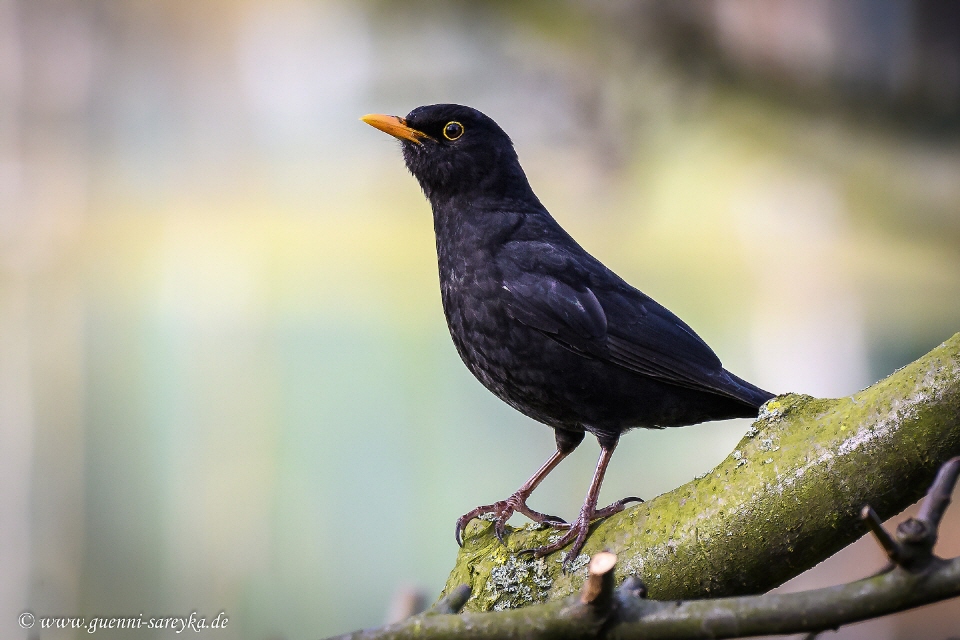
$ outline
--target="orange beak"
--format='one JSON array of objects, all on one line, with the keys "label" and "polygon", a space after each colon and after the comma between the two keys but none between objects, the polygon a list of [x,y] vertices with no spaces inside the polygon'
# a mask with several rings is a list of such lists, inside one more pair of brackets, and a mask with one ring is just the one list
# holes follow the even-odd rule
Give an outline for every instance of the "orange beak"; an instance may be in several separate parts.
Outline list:
[{"label": "orange beak", "polygon": [[407,126],[406,121],[402,118],[388,115],[372,114],[367,114],[360,119],[364,122],[399,139],[406,140],[418,144],[422,144],[421,139],[425,138],[430,139],[434,138],[420,131]]}]

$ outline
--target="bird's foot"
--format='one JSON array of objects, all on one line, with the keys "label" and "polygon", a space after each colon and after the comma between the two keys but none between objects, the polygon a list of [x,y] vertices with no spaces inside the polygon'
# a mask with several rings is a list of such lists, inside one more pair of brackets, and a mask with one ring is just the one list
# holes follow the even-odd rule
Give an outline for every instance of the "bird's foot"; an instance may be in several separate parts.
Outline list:
[{"label": "bird's foot", "polygon": [[582,510],[580,515],[576,521],[566,526],[567,532],[554,542],[537,548],[524,550],[520,553],[530,553],[537,558],[542,558],[571,544],[563,559],[562,568],[565,573],[579,555],[587,539],[591,522],[594,518],[586,510]]},{"label": "bird's foot", "polygon": [[640,497],[627,497],[599,510],[585,507],[576,521],[572,523],[559,523],[552,525],[557,528],[568,529],[566,533],[554,542],[537,548],[525,550],[521,553],[532,553],[536,558],[541,558],[561,549],[572,543],[571,547],[564,556],[563,564],[564,572],[568,569],[580,553],[586,541],[591,523],[596,520],[608,517],[623,510],[628,502],[644,502]]},{"label": "bird's foot", "polygon": [[538,512],[528,507],[525,502],[527,495],[517,492],[505,500],[496,502],[489,505],[479,506],[460,517],[456,523],[455,537],[459,546],[463,547],[462,534],[467,524],[472,520],[487,514],[491,514],[494,525],[494,533],[501,544],[505,544],[504,538],[506,523],[515,512],[519,512],[537,523],[553,526],[569,526],[564,520],[558,517]]},{"label": "bird's foot", "polygon": [[620,512],[625,508],[625,505],[631,502],[643,503],[645,501],[641,498],[632,496],[621,499],[602,509],[594,511],[592,518],[594,520],[605,518]]}]

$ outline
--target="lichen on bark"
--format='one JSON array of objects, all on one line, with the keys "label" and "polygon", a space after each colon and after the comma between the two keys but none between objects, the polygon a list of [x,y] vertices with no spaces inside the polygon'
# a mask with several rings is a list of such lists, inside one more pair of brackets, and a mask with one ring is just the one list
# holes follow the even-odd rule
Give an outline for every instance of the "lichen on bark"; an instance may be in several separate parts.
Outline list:
[{"label": "lichen on bark", "polygon": [[[867,532],[857,515],[866,502],[886,519],[919,499],[941,463],[960,452],[960,333],[930,353],[859,393],[840,399],[820,399],[790,393],[769,401],[732,454],[706,475],[594,525],[583,552],[590,555],[605,548],[618,554],[617,583],[635,573],[648,585],[650,598],[669,599],[728,596],[764,592],[816,564]],[[561,572],[562,551],[538,561],[518,552],[545,544],[556,532],[531,526],[509,530],[506,548],[496,540],[489,522],[475,521],[466,530],[464,544],[443,593],[461,584],[470,584],[473,594],[465,607],[469,612],[509,608],[565,597],[579,590],[586,575],[583,568]]]}]

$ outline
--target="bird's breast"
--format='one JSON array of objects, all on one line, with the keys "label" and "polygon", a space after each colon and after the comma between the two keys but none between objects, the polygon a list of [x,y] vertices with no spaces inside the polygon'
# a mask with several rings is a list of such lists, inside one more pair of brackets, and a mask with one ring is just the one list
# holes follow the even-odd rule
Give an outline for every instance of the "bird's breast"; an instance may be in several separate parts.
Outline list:
[{"label": "bird's breast", "polygon": [[[538,331],[518,321],[507,312],[507,293],[504,289],[504,277],[497,260],[498,247],[502,249],[504,232],[488,233],[467,222],[451,224],[452,217],[436,216],[438,262],[442,303],[451,337],[461,358],[467,367],[484,386],[508,404],[533,418],[551,425],[567,424],[566,411],[557,412],[556,407],[564,406],[563,400],[543,394],[544,384],[569,365],[567,361],[573,354]],[[510,225],[498,223],[495,228],[501,230],[508,229]]]},{"label": "bird's breast", "polygon": [[550,358],[545,358],[546,353],[559,347],[542,334],[517,321],[507,313],[502,290],[502,277],[490,263],[473,261],[467,255],[465,260],[451,260],[449,264],[441,267],[441,292],[444,311],[451,336],[459,355],[467,367],[484,386],[508,404],[529,416],[548,424],[558,424],[551,412],[545,409],[542,394],[538,390],[551,375]]},{"label": "bird's breast", "polygon": [[503,380],[510,355],[520,341],[510,339],[516,331],[515,323],[508,315],[501,296],[502,278],[495,266],[492,256],[480,249],[451,256],[440,262],[440,280],[442,304],[451,336],[461,357],[469,369],[487,386],[491,388]]}]

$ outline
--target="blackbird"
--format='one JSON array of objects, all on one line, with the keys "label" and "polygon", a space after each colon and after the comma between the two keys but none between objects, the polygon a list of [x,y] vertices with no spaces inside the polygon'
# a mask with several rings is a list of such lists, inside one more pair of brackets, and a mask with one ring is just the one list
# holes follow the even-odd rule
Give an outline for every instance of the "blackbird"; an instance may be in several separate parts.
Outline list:
[{"label": "blackbird", "polygon": [[[518,411],[554,429],[557,450],[514,494],[502,501],[475,508],[457,519],[455,534],[458,545],[467,522],[486,513],[492,515],[496,535],[502,543],[506,522],[516,511],[539,523],[567,530],[557,541],[531,550],[538,558],[571,545],[565,561],[575,559],[585,543],[591,522],[621,511],[627,502],[643,500],[630,496],[598,510],[597,500],[604,475],[621,433],[633,428],[665,428],[728,418],[756,416],[761,405],[774,396],[726,371],[710,347],[681,319],[623,280],[582,248],[553,218],[534,193],[522,169],[510,138],[493,120],[473,108],[450,103],[416,107],[405,117],[371,114],[361,120],[399,139],[407,168],[416,177],[433,210],[442,303],[451,337],[465,365],[487,389]],[[596,437],[602,450],[579,517],[572,524],[529,508],[526,501],[543,479],[581,443],[587,430]]]}]

